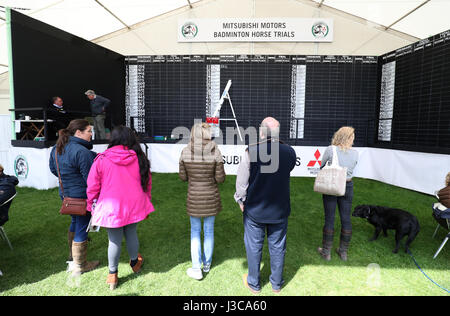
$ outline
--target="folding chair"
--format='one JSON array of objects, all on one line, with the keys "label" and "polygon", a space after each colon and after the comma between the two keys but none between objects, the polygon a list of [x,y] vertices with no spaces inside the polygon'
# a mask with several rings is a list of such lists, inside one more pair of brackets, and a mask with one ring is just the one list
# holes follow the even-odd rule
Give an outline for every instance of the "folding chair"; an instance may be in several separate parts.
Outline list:
[{"label": "folding chair", "polygon": [[433,216],[438,223],[438,224],[432,238],[434,238],[435,237],[440,226],[447,230],[448,230],[448,234],[447,234],[433,258],[434,260],[447,242],[450,237],[450,208],[445,207],[445,206],[440,203],[434,203],[433,206]]},{"label": "folding chair", "polygon": [[[12,251],[13,249],[11,243],[8,238],[5,231],[4,230],[3,226],[0,226],[0,236],[6,241],[9,246]],[[17,193],[14,194],[14,195],[2,204],[0,206],[0,208],[6,207],[5,208],[9,209],[14,198],[16,197]]]}]

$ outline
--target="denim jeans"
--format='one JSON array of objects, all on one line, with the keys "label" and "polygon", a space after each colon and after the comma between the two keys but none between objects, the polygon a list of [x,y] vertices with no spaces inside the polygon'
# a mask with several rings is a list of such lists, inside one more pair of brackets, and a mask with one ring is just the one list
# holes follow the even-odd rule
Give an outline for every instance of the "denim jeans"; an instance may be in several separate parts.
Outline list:
[{"label": "denim jeans", "polygon": [[288,219],[286,217],[281,223],[271,224],[257,223],[247,216],[245,214],[243,218],[244,228],[244,243],[246,248],[248,268],[247,284],[253,289],[258,291],[261,290],[260,277],[260,265],[262,257],[262,253],[265,237],[267,233],[268,246],[270,257],[270,262],[271,274],[269,278],[270,281],[274,290],[279,290],[284,283],[283,274],[286,249],[286,240],[288,223]]},{"label": "denim jeans", "polygon": [[89,224],[89,222],[91,218],[91,212],[86,212],[86,216],[79,216],[71,215],[72,219],[69,231],[75,233],[74,240],[76,242],[83,242],[88,239],[88,234],[86,231]]},{"label": "denim jeans", "polygon": [[201,242],[201,231],[202,227],[201,222],[201,218],[190,216],[191,230],[191,249],[192,269],[200,269],[203,262],[203,266],[207,266],[211,265],[214,246],[214,224],[215,218],[214,216],[208,217],[203,217],[204,224],[203,228],[204,232],[203,253],[202,251]]},{"label": "denim jeans", "polygon": [[350,231],[352,230],[351,219],[351,213],[353,194],[353,182],[346,182],[346,191],[345,195],[340,197],[327,195],[323,195],[323,202],[325,214],[325,223],[324,228],[328,230],[334,230],[335,215],[336,211],[336,207],[337,205],[340,213],[341,227],[342,229]]}]

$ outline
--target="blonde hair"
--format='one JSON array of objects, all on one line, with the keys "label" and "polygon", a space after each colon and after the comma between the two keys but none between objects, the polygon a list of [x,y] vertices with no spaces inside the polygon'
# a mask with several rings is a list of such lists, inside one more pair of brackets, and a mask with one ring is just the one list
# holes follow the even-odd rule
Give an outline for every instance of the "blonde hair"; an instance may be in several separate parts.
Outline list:
[{"label": "blonde hair", "polygon": [[331,144],[337,146],[341,147],[340,148],[345,150],[351,148],[353,144],[354,136],[354,127],[344,126],[339,129],[339,130],[335,132],[334,136],[333,136]]},{"label": "blonde hair", "polygon": [[191,130],[190,143],[194,143],[197,142],[201,143],[202,140],[211,140],[211,128],[209,124],[205,123],[198,123],[193,126]]},{"label": "blonde hair", "polygon": [[449,186],[450,184],[450,171],[446,176],[446,186]]}]

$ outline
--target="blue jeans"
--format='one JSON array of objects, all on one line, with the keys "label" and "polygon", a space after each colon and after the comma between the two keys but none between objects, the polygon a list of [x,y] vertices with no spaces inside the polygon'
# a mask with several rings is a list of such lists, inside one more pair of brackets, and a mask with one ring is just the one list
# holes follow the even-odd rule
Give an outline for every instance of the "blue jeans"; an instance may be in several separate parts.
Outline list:
[{"label": "blue jeans", "polygon": [[279,290],[284,283],[283,274],[286,249],[286,240],[288,223],[288,219],[286,218],[280,223],[273,224],[257,223],[247,216],[245,214],[243,218],[244,226],[244,241],[246,249],[248,265],[248,269],[247,284],[253,289],[258,291],[261,290],[260,279],[260,266],[264,242],[266,234],[267,234],[268,245],[270,257],[270,262],[271,274],[269,279],[274,290]]},{"label": "blue jeans", "polygon": [[190,216],[191,230],[191,249],[192,269],[200,269],[203,262],[203,266],[207,266],[211,265],[214,246],[214,224],[215,218],[214,216],[208,217],[204,217],[204,234],[203,251],[202,253],[201,240],[201,218]]},{"label": "blue jeans", "polygon": [[346,190],[345,195],[340,197],[327,195],[323,195],[323,202],[325,213],[325,223],[324,228],[328,230],[334,230],[335,215],[336,211],[336,206],[338,206],[339,211],[340,215],[341,225],[341,229],[345,230],[350,231],[352,230],[351,217],[351,213],[353,194],[353,182],[351,181],[346,183]]},{"label": "blue jeans", "polygon": [[84,242],[88,237],[88,233],[86,232],[89,222],[91,218],[91,214],[90,212],[86,212],[86,216],[79,216],[71,215],[72,219],[69,231],[75,233],[74,240],[76,242]]}]

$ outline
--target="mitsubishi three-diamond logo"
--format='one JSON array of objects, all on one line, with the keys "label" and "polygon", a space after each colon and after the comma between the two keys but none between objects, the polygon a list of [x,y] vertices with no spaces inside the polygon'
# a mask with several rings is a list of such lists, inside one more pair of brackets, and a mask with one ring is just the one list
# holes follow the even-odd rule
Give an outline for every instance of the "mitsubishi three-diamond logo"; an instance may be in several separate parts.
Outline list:
[{"label": "mitsubishi three-diamond logo", "polygon": [[319,150],[315,150],[317,151],[314,153],[315,160],[313,160],[309,161],[309,162],[307,166],[308,167],[314,167],[317,162],[320,168],[321,164],[321,161],[319,159],[321,155]]},{"label": "mitsubishi three-diamond logo", "polygon": [[314,154],[314,160],[310,160],[308,164],[307,163],[307,168],[310,174],[315,176],[316,175],[317,175],[320,169],[321,164],[321,160],[318,159],[321,157],[321,154],[319,150],[317,149]]}]

